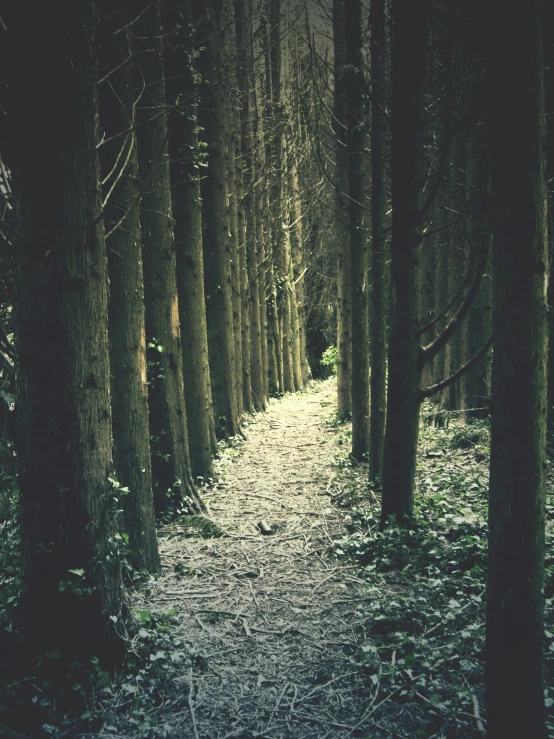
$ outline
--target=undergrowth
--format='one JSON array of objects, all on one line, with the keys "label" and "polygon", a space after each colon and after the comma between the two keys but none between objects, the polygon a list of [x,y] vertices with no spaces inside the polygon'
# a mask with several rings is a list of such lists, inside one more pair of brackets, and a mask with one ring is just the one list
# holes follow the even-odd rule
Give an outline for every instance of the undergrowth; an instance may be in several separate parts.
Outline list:
[{"label": "undergrowth", "polygon": [[[464,739],[483,735],[486,728],[484,688],[488,464],[490,446],[488,422],[481,421],[464,426],[456,425],[440,428],[421,425],[414,518],[411,526],[401,529],[393,520],[381,531],[379,524],[380,511],[379,490],[364,483],[359,472],[346,461],[336,465],[342,472],[336,482],[334,501],[349,511],[348,533],[334,544],[337,557],[352,559],[359,565],[359,576],[365,579],[368,599],[359,625],[363,642],[357,658],[375,689],[369,710],[380,732],[366,737],[434,737],[442,739]],[[554,737],[553,697],[554,651],[553,583],[554,567],[554,502],[549,494],[547,505],[546,614],[545,626],[547,675],[545,701],[550,713],[549,736]]]},{"label": "undergrowth", "polygon": [[[367,465],[355,463],[348,454],[351,432],[331,418],[326,425],[337,428],[337,452],[334,460],[335,476],[331,492],[334,505],[344,507],[347,533],[333,543],[337,558],[357,565],[358,576],[365,581],[366,596],[356,610],[359,649],[356,660],[373,692],[365,713],[372,730],[352,734],[367,739],[472,739],[485,734],[486,722],[484,691],[485,597],[489,428],[484,420],[464,426],[452,423],[443,427],[421,425],[414,524],[404,529],[392,522],[382,531],[379,526],[380,496],[378,485],[367,486]],[[185,715],[189,696],[188,671],[206,669],[207,656],[196,653],[182,634],[178,607],[163,613],[135,610],[137,630],[129,642],[126,666],[116,675],[109,675],[94,659],[87,663],[73,662],[61,678],[56,676],[55,654],[16,664],[18,638],[15,607],[19,596],[17,493],[13,468],[6,468],[0,487],[0,657],[7,669],[0,683],[0,735],[4,724],[12,724],[15,738],[32,725],[33,736],[68,737],[126,734],[141,739],[170,737],[169,729],[161,718],[161,708]],[[550,737],[554,738],[553,692],[554,664],[554,474],[550,463],[548,469],[545,642],[546,650],[546,703],[550,717]],[[237,462],[242,441],[235,439],[221,449],[223,468]],[[187,525],[202,529],[194,535],[214,536],[221,533],[207,529],[203,521],[188,520]],[[9,448],[1,450],[4,456],[13,454]],[[9,713],[1,708],[10,703]]]}]

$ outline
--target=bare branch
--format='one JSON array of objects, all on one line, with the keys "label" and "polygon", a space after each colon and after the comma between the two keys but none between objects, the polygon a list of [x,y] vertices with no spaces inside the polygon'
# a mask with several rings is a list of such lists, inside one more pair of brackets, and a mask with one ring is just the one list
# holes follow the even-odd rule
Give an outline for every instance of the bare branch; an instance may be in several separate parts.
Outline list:
[{"label": "bare branch", "polygon": [[421,399],[429,398],[453,384],[457,380],[467,372],[491,347],[493,343],[493,336],[492,334],[485,343],[471,359],[467,362],[456,372],[444,380],[421,391]]}]

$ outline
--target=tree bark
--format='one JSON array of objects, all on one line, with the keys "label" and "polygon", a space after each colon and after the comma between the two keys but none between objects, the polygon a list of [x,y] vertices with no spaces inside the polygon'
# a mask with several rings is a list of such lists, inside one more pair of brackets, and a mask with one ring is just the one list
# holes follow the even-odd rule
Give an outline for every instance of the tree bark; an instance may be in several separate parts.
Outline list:
[{"label": "tree bark", "polygon": [[160,10],[158,5],[145,4],[143,13],[135,25],[144,45],[138,61],[140,69],[139,89],[141,97],[137,108],[139,171],[142,187],[141,215],[145,285],[147,354],[149,370],[150,429],[153,455],[152,460],[155,507],[160,512],[170,507],[189,512],[200,512],[204,507],[192,482],[185,403],[175,253],[168,150],[168,137]]},{"label": "tree bark", "polygon": [[417,289],[418,255],[421,237],[420,213],[423,158],[423,125],[427,27],[425,10],[421,4],[405,0],[393,0],[393,30],[392,145],[392,279],[394,295],[394,306],[389,349],[387,411],[383,472],[382,520],[384,524],[392,514],[400,521],[410,516],[413,509],[413,496],[419,425],[420,391],[422,366],[419,343],[419,295]]},{"label": "tree bark", "polygon": [[188,434],[192,473],[194,477],[212,478],[214,473],[212,455],[217,451],[211,392],[204,285],[204,270],[202,240],[202,217],[200,187],[200,174],[203,162],[198,139],[198,90],[194,80],[194,70],[185,52],[193,55],[198,42],[194,40],[190,4],[183,9],[185,15],[181,20],[182,31],[175,33],[175,24],[171,28],[176,37],[170,38],[173,48],[166,54],[168,79],[167,87],[168,103],[178,106],[169,114],[169,147],[171,159],[170,169],[173,205],[179,312],[183,361],[183,368]]},{"label": "tree bark", "polygon": [[243,171],[243,206],[245,222],[247,287],[245,308],[249,308],[250,322],[250,385],[253,407],[257,410],[265,410],[266,406],[263,377],[259,279],[258,271],[257,234],[255,186],[257,173],[254,157],[254,108],[255,102],[253,86],[253,52],[250,40],[252,19],[252,11],[251,4],[245,0],[235,0],[235,16],[237,43],[237,77],[241,100],[240,112]]},{"label": "tree bark", "polygon": [[290,131],[288,153],[288,173],[291,223],[289,227],[291,258],[290,281],[292,320],[293,354],[294,386],[296,390],[301,390],[307,383],[307,369],[304,306],[305,296],[304,286],[302,205],[300,191],[296,153],[292,131]]},{"label": "tree bark", "polygon": [[371,153],[372,173],[371,182],[372,204],[371,297],[371,318],[372,322],[370,364],[371,369],[370,384],[369,477],[374,480],[382,475],[386,411],[386,361],[387,339],[386,334],[387,286],[386,271],[387,251],[386,236],[387,214],[387,195],[385,162],[386,154],[386,132],[387,78],[385,0],[373,0],[371,7],[371,56],[372,78],[371,117]]},{"label": "tree bark", "polygon": [[221,10],[216,0],[201,4],[202,12],[199,35],[206,47],[199,60],[200,72],[207,83],[201,88],[199,118],[208,151],[208,168],[201,184],[202,202],[204,263],[209,354],[215,422],[218,436],[233,437],[240,433],[235,376],[233,309],[231,266],[233,255],[228,232],[225,143],[225,101],[223,93],[223,78],[224,62],[222,45]]},{"label": "tree bark", "polygon": [[238,100],[236,70],[236,43],[234,9],[234,0],[226,0],[222,4],[222,25],[223,75],[225,80],[224,95],[226,111],[225,118],[227,199],[231,258],[231,279],[233,314],[234,355],[237,413],[240,420],[244,409],[244,405],[243,334],[243,279],[241,263],[241,253],[243,246],[239,220],[239,203],[242,199],[242,188],[240,127],[238,121]]},{"label": "tree bark", "polygon": [[337,400],[338,404],[337,413],[340,420],[350,419],[352,411],[352,303],[351,270],[350,217],[348,194],[348,170],[349,164],[348,141],[347,58],[345,16],[345,0],[333,0],[334,77],[334,126],[335,148],[335,213],[334,224],[336,233],[337,253]]},{"label": "tree bark", "polygon": [[[268,257],[267,200],[264,192],[263,179],[259,174],[255,181],[254,192],[254,198],[256,217],[256,268],[259,291],[262,367],[263,385],[265,402],[269,405],[270,384],[270,362],[269,329],[267,302],[267,295],[266,262]],[[266,170],[266,150],[264,138],[264,127],[263,106],[261,98],[262,92],[260,88],[259,77],[253,74],[252,86],[253,104],[254,159],[259,163],[260,174]],[[250,41],[253,60],[257,55],[257,50],[254,45],[254,28],[252,28]],[[260,31],[261,23],[256,31]]]},{"label": "tree bark", "polygon": [[361,0],[345,0],[345,23],[347,68],[346,77],[347,114],[349,222],[351,253],[352,334],[352,455],[359,460],[363,459],[368,450],[369,422],[369,336],[367,290],[367,235],[365,227],[364,209],[367,201],[365,192],[363,167],[366,115],[363,97],[362,39]]},{"label": "tree bark", "polygon": [[544,79],[543,52],[543,2],[535,0],[521,7],[507,6],[499,0],[491,0],[488,20],[490,64],[489,97],[489,144],[491,152],[493,233],[493,327],[495,342],[492,375],[492,437],[491,446],[487,606],[486,682],[487,698],[487,739],[524,736],[540,739],[547,737],[543,685],[543,626],[547,320],[547,267],[548,261],[546,219]]},{"label": "tree bark", "polygon": [[130,6],[113,13],[113,5],[103,2],[100,7],[104,20],[100,28],[102,75],[111,74],[101,87],[100,109],[106,143],[100,149],[102,167],[104,175],[103,191],[105,199],[104,209],[110,286],[109,307],[109,332],[112,382],[113,452],[114,463],[118,482],[130,492],[118,496],[122,512],[122,529],[129,536],[128,547],[134,567],[154,572],[160,567],[157,543],[153,498],[148,409],[143,266],[142,262],[137,150],[135,124],[134,62],[128,60],[133,52],[129,30],[125,27],[135,17]]},{"label": "tree bark", "polygon": [[111,494],[112,451],[108,333],[108,269],[101,212],[101,181],[98,156],[98,111],[95,49],[96,17],[94,1],[80,0],[70,4],[58,1],[32,8],[33,23],[29,23],[30,6],[26,3],[12,4],[2,16],[9,27],[8,49],[13,75],[13,119],[18,129],[12,166],[19,232],[27,237],[20,250],[20,278],[17,312],[19,367],[17,379],[17,447],[20,470],[23,614],[31,645],[41,653],[58,650],[64,664],[95,655],[112,664],[122,658],[126,614],[117,551],[113,544],[116,531]]}]

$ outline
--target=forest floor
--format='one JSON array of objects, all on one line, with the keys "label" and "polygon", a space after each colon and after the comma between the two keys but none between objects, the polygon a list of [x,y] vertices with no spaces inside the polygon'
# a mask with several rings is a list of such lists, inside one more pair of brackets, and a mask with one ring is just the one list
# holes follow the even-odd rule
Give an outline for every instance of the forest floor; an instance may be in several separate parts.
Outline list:
[{"label": "forest floor", "polygon": [[[224,445],[216,465],[217,480],[202,490],[211,517],[182,518],[158,530],[163,570],[158,577],[138,578],[130,595],[139,630],[132,639],[125,671],[112,678],[95,662],[66,680],[64,706],[45,680],[25,679],[21,695],[17,679],[12,698],[18,714],[32,706],[39,710],[41,730],[32,737],[142,739],[347,739],[474,739],[485,736],[484,672],[488,465],[491,437],[487,420],[461,425],[456,413],[441,415],[426,404],[422,413],[413,526],[401,529],[392,522],[381,532],[379,490],[367,484],[367,467],[350,459],[351,426],[336,421],[336,380],[311,383],[307,391],[272,401],[269,411],[248,418],[247,439]],[[554,472],[551,453],[548,468],[545,637],[546,689],[550,737],[554,737]],[[7,731],[0,710],[0,736],[15,739],[31,735]],[[262,534],[260,523],[270,527],[270,533]]]},{"label": "forest floor", "polygon": [[[454,414],[445,428],[436,428],[437,417],[424,408],[418,463],[416,522],[408,531],[392,525],[379,532],[380,495],[367,484],[367,467],[350,459],[350,424],[336,423],[336,380],[312,383],[307,392],[272,401],[269,411],[250,418],[246,441],[226,447],[216,465],[217,483],[204,491],[212,522],[183,520],[159,530],[163,573],[135,592],[134,609],[143,626],[132,645],[137,654],[136,666],[115,685],[93,713],[104,722],[99,732],[78,732],[81,737],[204,739],[288,739],[364,737],[368,739],[405,739],[409,738],[471,739],[485,735],[484,698],[484,608],[489,437],[488,421],[462,427]],[[548,537],[547,574],[552,581],[554,546]],[[552,584],[548,585],[547,618],[552,621]],[[271,534],[260,533],[262,520],[271,528]]]},{"label": "forest floor", "polygon": [[[149,718],[173,737],[343,737],[370,725],[375,691],[357,656],[366,639],[364,605],[369,599],[365,581],[356,576],[357,565],[338,561],[333,552],[333,541],[344,533],[344,512],[333,506],[330,496],[338,471],[334,463],[342,429],[328,424],[336,412],[335,382],[314,383],[308,393],[292,394],[272,403],[268,412],[255,416],[246,430],[247,442],[228,448],[217,464],[218,483],[204,494],[214,523],[224,535],[217,538],[201,538],[185,525],[169,525],[159,532],[164,574],[146,591],[138,594],[135,604],[146,620],[173,609],[170,630],[182,639],[186,665],[176,679],[179,690],[169,689],[166,701]],[[273,533],[263,536],[258,525],[264,520]]]}]

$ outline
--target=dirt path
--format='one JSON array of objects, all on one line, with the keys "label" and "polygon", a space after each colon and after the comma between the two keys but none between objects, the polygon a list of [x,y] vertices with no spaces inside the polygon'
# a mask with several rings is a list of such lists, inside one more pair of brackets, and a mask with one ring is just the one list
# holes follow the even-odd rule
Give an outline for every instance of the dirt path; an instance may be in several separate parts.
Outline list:
[{"label": "dirt path", "polygon": [[[329,494],[337,470],[332,466],[339,432],[324,423],[335,412],[335,384],[331,381],[314,385],[306,394],[290,395],[274,403],[247,428],[248,440],[236,450],[230,450],[218,465],[219,484],[206,496],[214,521],[228,534],[218,539],[191,538],[181,527],[168,527],[162,531],[160,543],[164,566],[163,575],[136,605],[156,613],[178,607],[176,630],[187,650],[192,645],[192,658],[183,663],[178,696],[168,696],[155,721],[167,725],[167,735],[176,739],[239,737],[343,737],[367,734],[371,711],[379,702],[356,660],[360,644],[364,641],[363,604],[369,597],[353,568],[341,564],[328,552],[331,539],[344,531],[341,512],[333,507]],[[263,519],[272,527],[273,535],[262,536],[257,524]]]}]

